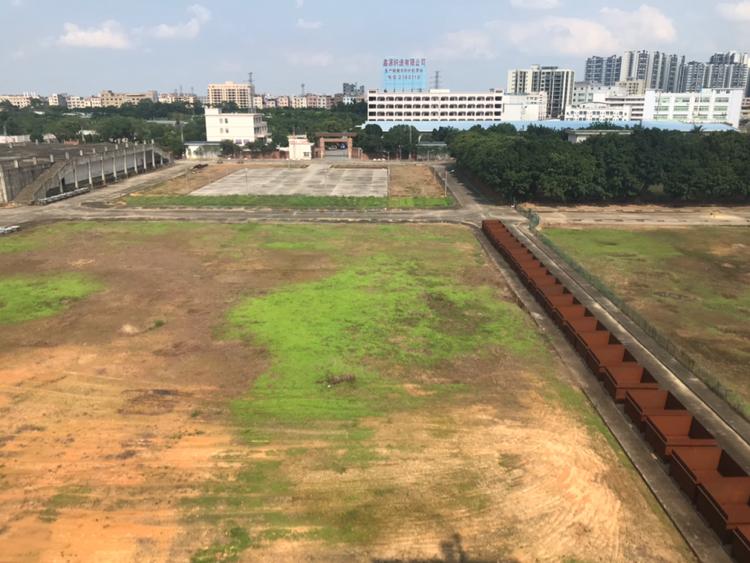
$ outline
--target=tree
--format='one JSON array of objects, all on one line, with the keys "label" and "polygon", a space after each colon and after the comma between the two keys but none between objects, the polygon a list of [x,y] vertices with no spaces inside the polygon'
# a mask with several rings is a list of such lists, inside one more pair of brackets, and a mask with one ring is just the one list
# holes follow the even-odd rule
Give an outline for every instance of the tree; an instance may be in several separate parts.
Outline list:
[{"label": "tree", "polygon": [[383,132],[381,127],[375,124],[368,124],[363,130],[355,139],[355,145],[361,148],[366,155],[370,156],[380,156],[384,151]]},{"label": "tree", "polygon": [[227,156],[233,156],[237,154],[241,151],[241,148],[232,141],[230,140],[222,140],[220,143],[222,155]]},{"label": "tree", "polygon": [[409,157],[415,150],[419,140],[419,132],[415,127],[407,125],[398,125],[393,127],[383,135],[383,142],[385,150],[399,158]]}]

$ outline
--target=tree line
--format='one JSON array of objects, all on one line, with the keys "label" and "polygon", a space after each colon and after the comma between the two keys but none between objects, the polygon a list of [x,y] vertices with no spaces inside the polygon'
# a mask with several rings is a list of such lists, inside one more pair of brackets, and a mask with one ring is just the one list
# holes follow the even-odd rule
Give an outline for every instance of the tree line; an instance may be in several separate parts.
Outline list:
[{"label": "tree line", "polygon": [[459,167],[473,175],[507,201],[573,202],[628,202],[632,201],[737,202],[750,200],[750,135],[733,132],[706,133],[697,128],[690,133],[636,128],[628,136],[609,134],[593,137],[579,145],[567,142],[567,133],[531,125],[524,133],[519,133],[511,125],[503,124],[485,129],[475,128],[465,132],[445,129],[442,133]]}]

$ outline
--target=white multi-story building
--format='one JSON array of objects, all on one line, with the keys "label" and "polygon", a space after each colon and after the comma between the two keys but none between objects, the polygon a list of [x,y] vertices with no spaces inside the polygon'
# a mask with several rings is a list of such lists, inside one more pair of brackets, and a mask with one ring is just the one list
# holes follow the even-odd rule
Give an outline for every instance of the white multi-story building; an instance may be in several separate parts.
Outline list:
[{"label": "white multi-story building", "polygon": [[207,142],[220,142],[224,140],[230,140],[236,144],[242,146],[268,136],[268,127],[261,114],[255,113],[225,113],[219,108],[209,108],[205,109],[206,133]]},{"label": "white multi-story building", "polygon": [[199,100],[197,95],[190,93],[182,93],[175,92],[171,93],[160,93],[158,97],[158,102],[167,104],[176,103],[183,103],[189,106],[193,106],[198,104]]},{"label": "white multi-story building", "polygon": [[234,102],[240,109],[251,109],[253,99],[255,94],[253,85],[249,83],[237,83],[228,81],[221,84],[208,84],[208,92],[207,105],[217,107],[224,103]]},{"label": "white multi-story building", "polygon": [[368,93],[368,122],[394,122],[443,121],[447,122],[466,121],[483,121],[496,122],[502,120],[503,108],[503,91],[469,92],[453,92],[449,90],[431,90],[427,92],[385,92],[371,89]]},{"label": "white multi-story building", "polygon": [[616,106],[603,102],[589,102],[589,103],[567,106],[565,114],[565,120],[574,121],[628,121],[632,119],[632,108],[629,106]]},{"label": "white multi-story building", "polygon": [[576,121],[613,121],[642,120],[644,111],[644,95],[628,95],[625,88],[614,88],[606,95],[602,96],[597,93],[592,101],[571,105],[566,108],[565,119]]},{"label": "white multi-story building", "polygon": [[537,93],[525,94],[503,94],[502,109],[502,117],[503,121],[537,121],[547,119],[547,109],[548,103],[546,91]]},{"label": "white multi-story building", "polygon": [[615,86],[629,96],[641,96],[645,95],[646,89],[646,81],[639,79],[627,79],[616,82]]},{"label": "white multi-story building", "polygon": [[555,66],[547,66],[533,65],[528,69],[516,69],[508,72],[508,83],[507,94],[518,94],[546,92],[548,105],[547,112],[550,119],[557,119],[563,117],[566,107],[571,103],[574,80],[574,71],[566,69],[561,69]]},{"label": "white multi-story building", "polygon": [[652,90],[646,91],[643,119],[647,121],[679,121],[698,125],[706,123],[725,123],[735,127],[739,127],[744,92],[741,88],[735,89],[705,89],[699,92],[683,93],[669,93]]},{"label": "white multi-story building", "polygon": [[608,97],[614,95],[623,95],[626,93],[623,88],[615,86],[608,86],[600,83],[590,82],[575,82],[573,88],[571,103],[573,105],[578,105],[590,103],[601,103]]},{"label": "white multi-story building", "polygon": [[289,96],[280,96],[276,98],[276,107],[279,108],[289,108],[291,104],[290,101]]}]

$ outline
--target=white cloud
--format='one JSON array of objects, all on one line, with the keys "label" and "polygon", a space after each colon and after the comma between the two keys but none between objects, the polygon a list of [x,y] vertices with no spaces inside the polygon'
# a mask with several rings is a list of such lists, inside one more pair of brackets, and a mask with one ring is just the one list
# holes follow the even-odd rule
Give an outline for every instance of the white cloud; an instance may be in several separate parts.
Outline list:
[{"label": "white cloud", "polygon": [[616,30],[621,42],[632,48],[640,48],[637,46],[647,43],[669,43],[676,39],[677,33],[673,23],[668,17],[655,7],[644,4],[637,9],[631,12],[613,8],[602,8],[601,13],[604,21],[611,29]]},{"label": "white cloud", "polygon": [[131,42],[127,33],[117,21],[113,20],[108,20],[103,22],[98,26],[88,28],[84,28],[72,23],[64,23],[64,33],[58,39],[58,43],[65,46],[87,48],[126,49],[131,48]]},{"label": "white cloud", "polygon": [[617,50],[617,41],[612,32],[604,26],[594,21],[578,18],[556,17],[548,17],[539,22],[513,24],[509,27],[508,34],[510,41],[523,51],[536,51],[540,46],[538,40],[540,34],[545,37],[542,47],[547,52],[557,52],[567,55],[583,55]]},{"label": "white cloud", "polygon": [[430,52],[429,57],[444,60],[486,59],[490,59],[494,57],[493,43],[490,34],[483,30],[476,30],[468,29],[447,33],[443,35],[439,45]]},{"label": "white cloud", "polygon": [[559,0],[511,0],[511,5],[515,7],[527,9],[538,10],[542,10],[551,9],[559,6],[560,2]]},{"label": "white cloud", "polygon": [[297,8],[301,8],[305,6],[304,5],[305,0],[296,0],[296,6]]},{"label": "white cloud", "polygon": [[717,9],[720,15],[727,19],[738,22],[750,22],[750,1],[741,1],[743,2],[729,3],[720,3],[717,5]]},{"label": "white cloud", "polygon": [[325,67],[330,66],[333,62],[333,56],[327,52],[314,52],[306,51],[294,52],[290,51],[284,54],[288,63],[295,66],[312,67]]},{"label": "white cloud", "polygon": [[150,29],[149,34],[159,39],[193,39],[199,35],[202,27],[211,19],[211,12],[203,6],[196,4],[188,7],[188,12],[191,17],[185,22],[174,24],[168,24],[162,23]]},{"label": "white cloud", "polygon": [[[531,21],[511,23],[498,21],[487,23],[489,28],[499,32],[507,29],[507,37],[512,45],[524,52],[546,54],[559,53],[574,56],[601,54],[609,54],[624,50],[641,48],[645,44],[650,45],[672,43],[677,37],[677,32],[671,19],[656,8],[645,4],[632,11],[604,7],[595,18],[556,17],[550,16]],[[540,41],[538,37],[544,37],[544,41]]]},{"label": "white cloud", "polygon": [[321,28],[323,24],[319,21],[309,21],[302,18],[299,18],[296,23],[296,27],[300,29],[312,30]]}]

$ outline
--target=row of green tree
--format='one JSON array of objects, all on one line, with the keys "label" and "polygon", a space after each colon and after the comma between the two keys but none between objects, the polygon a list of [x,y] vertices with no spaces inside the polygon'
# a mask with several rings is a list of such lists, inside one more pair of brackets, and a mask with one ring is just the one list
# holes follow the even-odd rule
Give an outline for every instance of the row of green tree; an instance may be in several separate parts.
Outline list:
[{"label": "row of green tree", "polygon": [[[19,109],[5,103],[0,110],[0,132],[5,132],[9,135],[30,135],[32,141],[42,141],[45,134],[52,134],[61,142],[75,140],[82,142],[101,142],[125,139],[150,142],[152,140],[167,149],[177,154],[181,154],[183,150],[183,138],[187,140],[205,140],[205,120],[203,115],[191,115],[182,113],[182,108],[175,112],[165,112],[160,109],[160,117],[148,118],[130,115],[135,106],[126,105],[121,108],[106,108],[106,112],[99,109],[89,114],[82,112],[71,112],[58,108],[46,108],[42,110],[33,108]],[[150,120],[162,118],[168,121],[158,122]],[[150,102],[137,106],[157,105]],[[157,104],[163,106],[174,106],[174,104]]]},{"label": "row of green tree", "polygon": [[750,136],[735,132],[707,133],[697,129],[689,133],[636,128],[629,135],[605,134],[578,144],[568,143],[566,133],[532,125],[523,134],[506,124],[484,129],[478,128],[463,132],[447,130],[443,132],[458,166],[480,180],[507,201],[587,202],[618,202],[659,200],[704,202],[721,201],[744,201],[750,199]]}]

